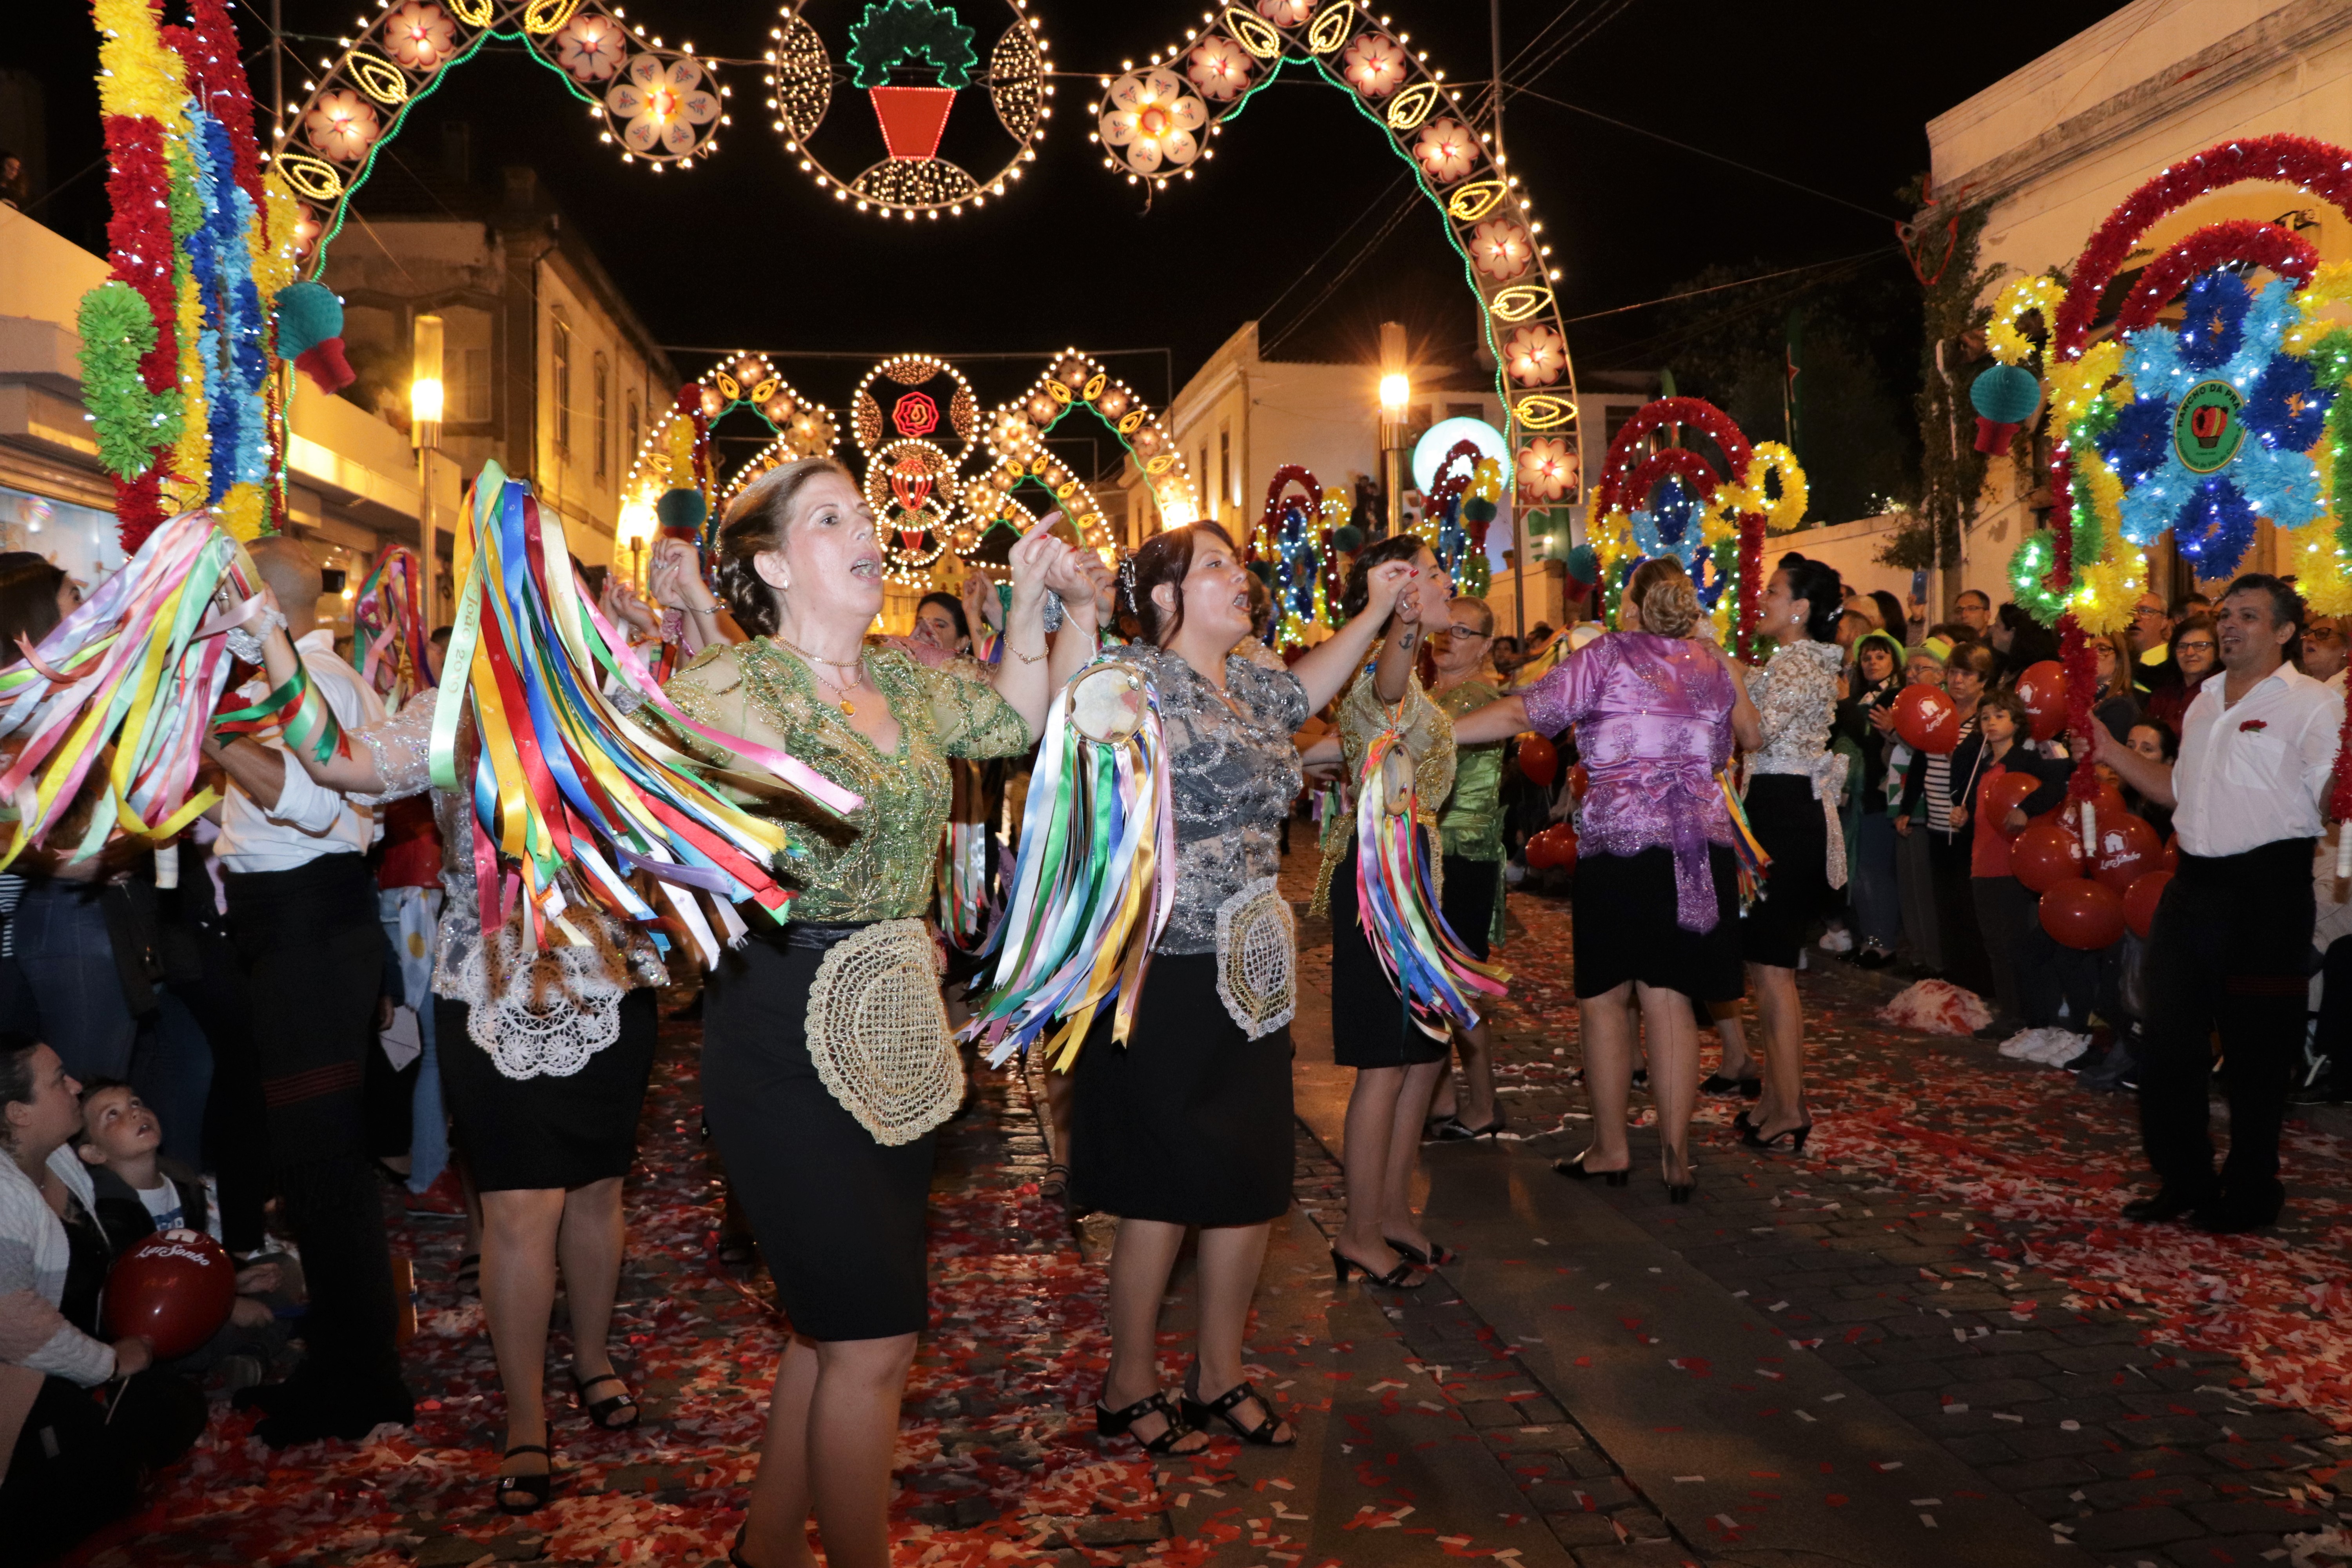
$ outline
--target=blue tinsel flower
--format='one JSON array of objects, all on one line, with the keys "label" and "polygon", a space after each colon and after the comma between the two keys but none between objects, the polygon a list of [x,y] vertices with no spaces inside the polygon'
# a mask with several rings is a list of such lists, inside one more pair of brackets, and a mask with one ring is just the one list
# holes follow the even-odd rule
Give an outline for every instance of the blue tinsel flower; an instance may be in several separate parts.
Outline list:
[{"label": "blue tinsel flower", "polygon": [[2243,423],[2268,446],[2278,450],[2308,451],[2320,438],[2334,394],[2333,389],[2317,389],[2307,361],[2281,354],[2256,376],[2247,392],[2247,401],[2242,414]]},{"label": "blue tinsel flower", "polygon": [[2174,412],[2168,401],[2158,397],[2142,397],[2134,400],[2119,413],[2112,426],[2096,440],[2108,463],[2127,485],[2133,485],[2173,459],[2172,437]]},{"label": "blue tinsel flower", "polygon": [[2199,576],[2214,577],[2231,575],[2254,539],[2257,513],[2252,502],[2229,480],[2213,478],[2200,485],[2174,523],[2176,541],[2184,555],[2211,570],[2200,570]]},{"label": "blue tinsel flower", "polygon": [[1660,481],[1648,505],[1630,514],[1631,533],[1643,558],[1673,557],[1681,561],[1696,580],[1700,558],[1706,553],[1699,500],[1677,479],[1670,475]]},{"label": "blue tinsel flower", "polygon": [[2200,370],[2211,370],[2235,357],[2242,342],[2250,297],[2245,282],[2234,273],[2219,269],[2203,273],[2191,283],[2187,292],[2184,321],[2178,338],[2182,363]]}]

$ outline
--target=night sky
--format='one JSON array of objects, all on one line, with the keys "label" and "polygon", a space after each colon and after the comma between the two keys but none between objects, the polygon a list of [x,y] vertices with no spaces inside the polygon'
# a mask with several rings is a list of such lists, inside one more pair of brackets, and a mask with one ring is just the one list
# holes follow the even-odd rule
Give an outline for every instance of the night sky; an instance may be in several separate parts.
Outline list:
[{"label": "night sky", "polygon": [[[1402,320],[1425,361],[1469,364],[1475,315],[1458,260],[1389,145],[1326,84],[1295,68],[1233,121],[1197,176],[1144,201],[1086,140],[1097,76],[1177,38],[1193,8],[1150,0],[1038,0],[1060,86],[1049,135],[1015,194],[979,214],[914,224],[855,214],[817,191],[766,127],[759,68],[728,69],[735,121],[718,156],[684,174],[623,165],[561,83],[511,46],[491,46],[415,110],[388,155],[431,163],[446,120],[471,123],[478,169],[531,163],[660,340],[668,345],[847,351],[1171,350],[1116,361],[1114,367],[1156,402],[1244,321],[1257,317],[1280,357],[1370,360],[1381,320]],[[1656,299],[1712,263],[1779,268],[1856,257],[1901,279],[1895,190],[1927,165],[1925,121],[2117,8],[2070,0],[1979,11],[1832,0],[1759,5],[1751,0],[1503,0],[1507,146],[1557,248],[1563,313],[1571,319]],[[94,31],[70,0],[32,0],[11,29],[19,65],[42,77],[47,92],[52,184],[98,158]],[[776,15],[768,5],[639,0],[630,17],[708,56],[757,58]],[[1454,81],[1489,75],[1486,5],[1402,0],[1391,16]],[[1673,351],[1660,311],[1636,309],[1568,327],[1577,372],[1653,368]],[[35,212],[82,243],[102,247],[102,173],[89,171]],[[286,26],[313,60],[351,24],[351,1],[283,0]],[[780,357],[786,374],[811,395],[844,399],[866,362]],[[960,99],[946,150],[1004,147],[980,92]],[[843,148],[876,139],[864,96],[842,84],[826,124]],[[1042,365],[1021,360],[965,363],[984,397],[1009,396]],[[812,0],[806,10],[840,61],[855,7],[845,0]],[[266,7],[237,0],[258,93],[268,93]],[[955,0],[985,44],[1011,21],[1004,0]],[[1741,161],[1811,193],[1667,144],[1660,136]],[[689,374],[709,356],[679,352]]]}]

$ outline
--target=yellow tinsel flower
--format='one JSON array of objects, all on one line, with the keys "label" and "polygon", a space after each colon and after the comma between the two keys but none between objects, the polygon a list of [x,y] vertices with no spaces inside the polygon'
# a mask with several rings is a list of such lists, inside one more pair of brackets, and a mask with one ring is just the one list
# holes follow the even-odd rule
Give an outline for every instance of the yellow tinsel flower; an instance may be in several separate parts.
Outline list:
[{"label": "yellow tinsel flower", "polygon": [[2115,558],[2090,563],[2076,563],[2074,570],[2075,585],[2067,605],[2084,631],[2095,635],[2129,630],[2136,603],[2146,588],[2145,566],[2137,551],[2126,550]]},{"label": "yellow tinsel flower", "polygon": [[2077,506],[2087,502],[2100,521],[2103,538],[2111,542],[2121,537],[2122,481],[2095,446],[2085,446],[2075,454],[2074,470],[2078,479],[2088,493],[2086,497],[2078,490],[2075,499]]},{"label": "yellow tinsel flower", "polygon": [[[2094,345],[2079,360],[2055,367],[2048,374],[2048,387],[2053,418],[2058,428],[2069,431],[2085,416],[2109,379],[2120,374],[2123,350],[2120,342],[2111,340]],[[2131,394],[2127,382],[2117,393],[2118,399],[2128,399]]]},{"label": "yellow tinsel flower", "polygon": [[180,485],[194,490],[187,505],[200,505],[208,489],[210,456],[209,414],[205,393],[205,368],[201,355],[200,336],[203,325],[203,302],[192,268],[184,268],[177,280],[176,321],[179,379],[185,412],[181,436],[174,449],[174,467]]},{"label": "yellow tinsel flower", "polygon": [[1987,346],[2000,363],[2019,366],[2035,352],[2035,345],[2018,330],[2017,320],[2032,311],[2041,312],[2046,329],[2054,325],[2057,306],[2063,297],[2063,289],[2055,279],[2042,274],[2018,278],[2006,286],[1994,304],[1987,331]]},{"label": "yellow tinsel flower", "polygon": [[[1792,449],[1780,443],[1769,441],[1756,443],[1748,468],[1738,487],[1727,487],[1721,502],[1732,513],[1759,512],[1765,516],[1768,531],[1776,533],[1792,531],[1802,523],[1809,502],[1808,482]],[[1777,500],[1769,497],[1767,488],[1768,476],[1778,474],[1781,491]]]},{"label": "yellow tinsel flower", "polygon": [[2316,268],[2313,277],[2296,295],[2301,319],[2284,334],[2282,343],[2286,353],[2299,356],[2306,354],[2318,341],[2341,323],[2328,320],[2324,313],[2332,305],[2352,302],[2352,262],[2328,262]]},{"label": "yellow tinsel flower", "polygon": [[299,202],[274,163],[263,174],[265,209],[247,237],[256,286],[267,313],[275,296],[294,279],[299,267],[294,237],[301,215]]},{"label": "yellow tinsel flower", "polygon": [[242,542],[249,542],[261,536],[266,527],[268,513],[265,493],[260,487],[250,482],[241,482],[232,486],[216,509],[216,516],[222,527],[234,538]]},{"label": "yellow tinsel flower", "polygon": [[2280,569],[2294,575],[2312,614],[2333,616],[2352,614],[2352,573],[2336,539],[2336,519],[2325,514],[2318,522],[2281,535]]},{"label": "yellow tinsel flower", "polygon": [[94,0],[93,16],[101,36],[100,89],[103,114],[153,118],[169,129],[184,130],[184,103],[188,96],[184,60],[163,42],[157,15],[144,0]]}]

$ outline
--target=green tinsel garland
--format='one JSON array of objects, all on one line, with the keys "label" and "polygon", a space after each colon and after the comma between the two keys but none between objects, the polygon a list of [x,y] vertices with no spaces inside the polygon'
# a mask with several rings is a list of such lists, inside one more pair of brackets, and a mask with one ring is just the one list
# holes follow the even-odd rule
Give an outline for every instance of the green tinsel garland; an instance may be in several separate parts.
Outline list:
[{"label": "green tinsel garland", "polygon": [[920,56],[939,69],[939,84],[959,89],[968,85],[978,58],[972,47],[973,30],[951,11],[941,11],[926,0],[878,0],[866,5],[861,20],[850,29],[852,44],[848,58],[855,70],[855,84],[864,89],[888,85],[890,67]]},{"label": "green tinsel garland", "polygon": [[157,330],[147,302],[126,283],[113,279],[83,295],[78,312],[84,400],[91,413],[102,465],[126,480],[134,479],[154,463],[156,448],[174,447],[182,433],[184,402],[177,388],[160,394],[149,393],[141,375],[140,362],[157,343]]},{"label": "green tinsel garland", "polygon": [[[2012,555],[2008,570],[2012,599],[2043,626],[2054,626],[2066,608],[2065,595],[2052,592],[2043,582],[2054,564],[2054,539],[2048,530],[2037,530],[2027,534]],[[2078,549],[2082,536],[2084,507],[2078,504],[2075,512]]]},{"label": "green tinsel garland", "polygon": [[2313,347],[2307,359],[2315,384],[2336,389],[2325,426],[2325,438],[2333,455],[2331,503],[2339,521],[2336,534],[2338,548],[2352,552],[2352,387],[2345,384],[2352,375],[2352,331],[2338,329],[2325,335]]}]

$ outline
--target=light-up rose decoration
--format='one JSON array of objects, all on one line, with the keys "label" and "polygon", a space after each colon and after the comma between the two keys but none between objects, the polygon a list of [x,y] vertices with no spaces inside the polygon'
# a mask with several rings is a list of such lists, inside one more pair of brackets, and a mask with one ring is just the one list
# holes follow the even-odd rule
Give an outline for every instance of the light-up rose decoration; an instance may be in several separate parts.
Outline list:
[{"label": "light-up rose decoration", "polygon": [[1209,101],[1228,102],[1240,96],[1249,86],[1254,62],[1252,57],[1232,39],[1213,34],[1187,57],[1186,74],[1194,88]]},{"label": "light-up rose decoration", "polygon": [[1563,437],[1536,437],[1520,449],[1517,465],[1517,479],[1520,491],[1543,502],[1559,500],[1569,492],[1578,478],[1578,460]]},{"label": "light-up rose decoration", "polygon": [[1472,261],[1481,274],[1496,282],[1509,281],[1526,271],[1535,254],[1528,232],[1517,223],[1502,219],[1493,219],[1476,225],[1468,246]]},{"label": "light-up rose decoration", "polygon": [[626,56],[626,37],[619,23],[599,12],[578,13],[559,30],[552,40],[558,65],[577,81],[586,83],[608,80],[620,71]]},{"label": "light-up rose decoration", "polygon": [[1505,360],[1512,379],[1523,385],[1548,384],[1557,380],[1566,364],[1566,347],[1560,333],[1549,325],[1538,324],[1517,329],[1506,344]]},{"label": "light-up rose decoration", "polygon": [[692,152],[697,142],[699,128],[719,117],[719,99],[703,84],[704,72],[693,60],[678,58],[665,66],[658,58],[646,53],[630,61],[624,78],[606,93],[606,105],[614,117],[624,121],[623,141],[633,153],[682,154]]},{"label": "light-up rose decoration", "polygon": [[1478,144],[1475,134],[1460,121],[1448,118],[1436,121],[1423,128],[1413,143],[1412,153],[1428,178],[1436,184],[1449,184],[1465,176],[1475,164]]},{"label": "light-up rose decoration", "polygon": [[442,65],[455,47],[455,24],[440,5],[412,0],[394,8],[386,19],[382,35],[386,52],[400,67],[415,71],[429,71]]},{"label": "light-up rose decoration", "polygon": [[1404,49],[1391,37],[1377,32],[1365,32],[1350,41],[1342,53],[1342,72],[1349,83],[1364,98],[1380,99],[1389,96],[1402,82],[1408,70]]},{"label": "light-up rose decoration", "polygon": [[373,107],[356,91],[338,90],[323,93],[305,118],[305,130],[312,146],[326,157],[341,162],[356,162],[363,156],[381,133],[381,123]]},{"label": "light-up rose decoration", "polygon": [[1152,68],[1122,76],[1111,88],[1098,130],[1106,144],[1118,150],[1128,166],[1139,174],[1152,174],[1163,168],[1183,168],[1196,160],[1201,151],[1196,132],[1208,121],[1207,107],[1202,99],[1185,91],[1182,80],[1165,68]]}]

